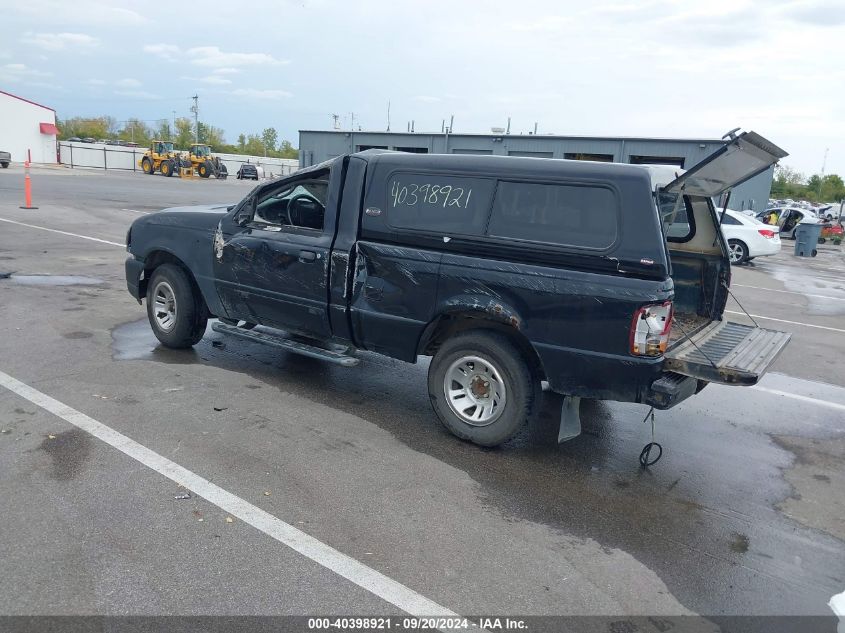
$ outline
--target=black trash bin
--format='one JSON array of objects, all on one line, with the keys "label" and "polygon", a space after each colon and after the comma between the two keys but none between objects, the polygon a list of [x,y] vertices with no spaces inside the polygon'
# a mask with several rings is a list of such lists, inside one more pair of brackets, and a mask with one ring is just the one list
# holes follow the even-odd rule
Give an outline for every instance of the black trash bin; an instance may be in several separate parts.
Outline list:
[{"label": "black trash bin", "polygon": [[817,254],[816,246],[821,235],[822,227],[821,223],[814,224],[806,223],[800,223],[796,228],[794,234],[796,240],[794,250],[794,255],[801,257],[815,257]]}]

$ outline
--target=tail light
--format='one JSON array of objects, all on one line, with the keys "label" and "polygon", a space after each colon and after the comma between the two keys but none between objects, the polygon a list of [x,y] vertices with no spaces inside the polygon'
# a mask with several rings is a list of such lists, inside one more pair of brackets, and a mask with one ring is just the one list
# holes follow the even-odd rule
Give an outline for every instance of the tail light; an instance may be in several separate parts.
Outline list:
[{"label": "tail light", "polygon": [[768,229],[758,229],[758,233],[762,235],[764,237],[768,239],[770,239],[774,238],[776,234],[775,231]]},{"label": "tail light", "polygon": [[640,356],[658,356],[664,353],[667,347],[672,323],[673,305],[670,300],[665,303],[645,306],[638,309],[633,318],[630,334],[630,350],[632,354]]}]

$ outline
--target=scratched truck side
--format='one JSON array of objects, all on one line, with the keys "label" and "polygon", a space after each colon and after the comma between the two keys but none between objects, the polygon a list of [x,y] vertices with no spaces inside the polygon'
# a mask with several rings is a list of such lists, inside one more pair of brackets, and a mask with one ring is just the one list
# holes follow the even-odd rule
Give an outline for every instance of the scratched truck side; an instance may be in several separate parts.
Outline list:
[{"label": "scratched truck side", "polygon": [[127,236],[126,276],[130,294],[146,306],[151,327],[162,344],[176,348],[192,347],[204,336],[210,318],[215,331],[349,367],[348,371],[366,371],[366,350],[411,363],[431,356],[426,387],[438,419],[456,436],[489,447],[512,438],[538,407],[542,382],[565,397],[561,438],[579,434],[578,399],[583,397],[641,403],[665,409],[676,405],[711,383],[754,385],[788,342],[788,334],[726,321],[723,317],[730,284],[730,263],[712,198],[767,168],[786,153],[751,131],[732,140],[715,154],[684,174],[644,166],[513,157],[407,154],[374,150],[343,156],[258,186],[238,204],[167,209],[135,220]]}]

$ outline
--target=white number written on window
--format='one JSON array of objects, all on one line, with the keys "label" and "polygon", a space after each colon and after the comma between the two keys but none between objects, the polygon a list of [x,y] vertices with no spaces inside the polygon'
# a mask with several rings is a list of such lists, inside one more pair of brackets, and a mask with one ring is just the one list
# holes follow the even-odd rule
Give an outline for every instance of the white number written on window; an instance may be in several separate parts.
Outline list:
[{"label": "white number written on window", "polygon": [[462,209],[468,208],[473,188],[465,188],[448,185],[440,185],[432,183],[403,185],[397,181],[392,181],[390,192],[393,208],[403,205],[412,206],[423,204],[443,207],[455,207]]}]

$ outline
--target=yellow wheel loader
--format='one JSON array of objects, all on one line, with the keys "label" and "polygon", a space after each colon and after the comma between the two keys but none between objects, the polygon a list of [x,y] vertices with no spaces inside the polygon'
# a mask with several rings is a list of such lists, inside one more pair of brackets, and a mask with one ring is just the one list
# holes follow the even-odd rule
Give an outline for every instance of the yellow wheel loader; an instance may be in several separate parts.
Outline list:
[{"label": "yellow wheel loader", "polygon": [[191,167],[195,169],[198,175],[202,178],[208,178],[213,175],[218,179],[226,179],[228,174],[227,168],[220,158],[212,155],[210,146],[205,144],[191,144],[188,156]]},{"label": "yellow wheel loader", "polygon": [[171,177],[175,171],[178,175],[180,167],[188,165],[187,161],[181,157],[180,153],[175,151],[172,142],[156,140],[151,142],[150,149],[145,152],[139,164],[145,174],[151,175],[158,171],[164,176]]}]

